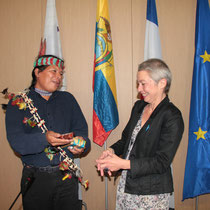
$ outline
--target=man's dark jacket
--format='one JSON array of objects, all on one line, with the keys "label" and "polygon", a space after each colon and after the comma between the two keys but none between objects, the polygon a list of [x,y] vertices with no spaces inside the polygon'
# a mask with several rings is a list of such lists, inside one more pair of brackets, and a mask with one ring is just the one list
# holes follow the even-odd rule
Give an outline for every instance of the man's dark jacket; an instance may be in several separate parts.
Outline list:
[{"label": "man's dark jacket", "polygon": [[[128,170],[126,179],[125,190],[126,193],[141,195],[152,195],[156,194],[169,193],[173,192],[173,180],[170,166],[174,157],[182,137],[184,129],[184,122],[181,113],[178,108],[173,105],[169,100],[167,96],[155,109],[148,120],[141,129],[138,134],[129,157],[131,164],[131,169]],[[132,133],[143,110],[147,103],[142,100],[138,100],[135,104],[132,110],[131,117],[122,134],[121,139],[110,147],[114,150],[116,155],[121,155],[125,159]]]}]

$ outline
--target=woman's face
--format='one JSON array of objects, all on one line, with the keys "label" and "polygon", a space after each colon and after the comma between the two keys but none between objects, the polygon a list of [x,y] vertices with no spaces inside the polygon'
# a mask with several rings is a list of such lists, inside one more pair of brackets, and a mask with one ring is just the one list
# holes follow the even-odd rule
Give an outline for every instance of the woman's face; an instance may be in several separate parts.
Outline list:
[{"label": "woman's face", "polygon": [[154,103],[159,102],[160,98],[162,98],[162,97],[164,93],[164,84],[161,82],[160,81],[157,83],[151,78],[148,72],[143,70],[144,71],[139,71],[137,75],[138,89],[138,91],[142,96],[145,102],[153,104]]},{"label": "woman's face", "polygon": [[39,73],[39,69],[35,69],[35,73],[37,80],[35,87],[36,88],[50,92],[54,92],[55,91],[60,87],[62,80],[63,70],[60,68],[54,65],[50,65],[52,66],[48,66],[44,71],[40,72]]}]

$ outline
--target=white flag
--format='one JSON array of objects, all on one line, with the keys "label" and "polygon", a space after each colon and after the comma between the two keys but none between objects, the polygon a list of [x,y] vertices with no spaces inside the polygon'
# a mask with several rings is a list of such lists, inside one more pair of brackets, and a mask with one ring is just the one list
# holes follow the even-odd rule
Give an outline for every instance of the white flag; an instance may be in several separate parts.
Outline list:
[{"label": "white flag", "polygon": [[[45,54],[48,55],[53,55],[58,57],[62,59],[63,58],[62,53],[60,38],[60,34],[57,17],[56,9],[55,0],[47,0],[46,15],[45,19],[44,38],[46,41],[46,50]],[[65,74],[64,74],[62,87],[61,88],[62,91],[66,90],[66,83]]]}]

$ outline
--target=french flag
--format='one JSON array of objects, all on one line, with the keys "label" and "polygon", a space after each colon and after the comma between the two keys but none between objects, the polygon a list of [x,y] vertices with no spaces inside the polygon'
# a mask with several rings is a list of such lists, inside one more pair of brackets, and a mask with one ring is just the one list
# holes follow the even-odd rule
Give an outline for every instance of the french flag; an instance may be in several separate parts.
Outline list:
[{"label": "french flag", "polygon": [[147,19],[146,24],[145,41],[144,56],[144,60],[146,60],[152,58],[157,58],[161,59],[162,57],[161,49],[161,45],[159,31],[157,15],[156,8],[156,4],[155,0],[148,0],[147,3]]}]

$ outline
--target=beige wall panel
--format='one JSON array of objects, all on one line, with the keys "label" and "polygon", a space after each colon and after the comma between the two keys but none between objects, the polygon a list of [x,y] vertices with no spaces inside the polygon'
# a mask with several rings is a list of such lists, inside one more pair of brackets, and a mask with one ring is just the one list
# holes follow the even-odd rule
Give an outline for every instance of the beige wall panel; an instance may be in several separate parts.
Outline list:
[{"label": "beige wall panel", "polygon": [[[173,75],[173,80],[170,95],[171,100],[179,107],[182,112],[185,123],[185,130],[183,138],[173,163],[175,195],[175,206],[177,210],[186,210],[195,209],[195,199],[189,199],[183,202],[181,201],[183,184],[185,163],[188,141],[188,129],[191,85],[193,68],[196,0],[171,1],[167,0],[156,0],[163,58],[168,63]],[[31,78],[31,72],[34,59],[38,52],[41,36],[43,36],[46,0],[0,0],[0,25],[2,30],[0,36],[1,49],[0,56],[1,67],[0,72],[0,90],[8,86],[11,91],[20,91],[29,85]],[[57,0],[56,4],[63,54],[65,61],[66,70],[67,90],[74,94],[82,109],[89,126],[89,136],[92,140],[92,103],[93,99],[92,84],[94,50],[95,38],[96,0]],[[108,139],[107,146],[109,146],[119,139],[122,131],[128,121],[133,103],[137,100],[136,81],[136,75],[138,64],[143,61],[146,17],[146,0],[109,0],[109,7],[111,23],[116,81],[119,116],[120,122],[118,126],[112,133]],[[0,187],[1,191],[0,202],[0,209],[7,209],[19,191],[22,166],[21,162],[11,149],[7,142],[6,137],[3,111],[0,114],[1,131],[0,150],[2,154],[0,176]],[[89,210],[105,210],[105,181],[99,177],[95,167],[95,161],[104,149],[93,143],[89,155],[81,160],[81,167],[84,173],[84,178],[90,180],[90,187],[88,191],[83,191],[83,199],[87,204]],[[108,182],[108,210],[115,209],[116,188],[119,178],[115,184],[113,176]],[[199,209],[204,210],[209,208],[208,203],[209,195],[199,196]],[[14,209],[21,209],[21,201],[20,197]],[[4,99],[0,98],[0,103],[6,103]]]},{"label": "beige wall panel", "polygon": [[[9,86],[10,91],[20,91],[29,85],[31,80],[31,70],[32,72],[34,58],[37,53],[37,41],[40,42],[40,31],[41,27],[40,11],[41,1],[25,0],[0,0],[0,26],[1,30],[0,41],[1,48],[0,55],[0,61],[1,65],[0,74],[0,91]],[[0,144],[1,161],[0,180],[0,187],[1,191],[0,202],[0,210],[8,209],[19,192],[20,190],[20,181],[22,169],[22,165],[20,160],[14,153],[10,147],[6,139],[5,126],[5,114],[0,110],[0,130],[1,135]],[[14,209],[19,209],[21,206],[21,197],[20,197],[14,207]],[[0,96],[0,103],[8,103]]]},{"label": "beige wall panel", "polygon": [[160,33],[162,47],[163,57],[169,66],[172,72],[173,77],[171,89],[169,95],[172,101],[182,112],[185,124],[185,131],[180,145],[176,155],[173,162],[174,179],[175,201],[175,209],[190,209],[194,208],[194,199],[183,202],[182,201],[183,184],[185,167],[185,163],[188,141],[188,130],[191,87],[193,67],[195,23],[195,15],[196,1],[194,0],[191,1],[187,0],[184,1],[157,1],[157,5],[159,21]]},{"label": "beige wall panel", "polygon": [[[61,31],[63,54],[66,61],[66,70],[67,88],[76,98],[79,103],[89,125],[89,136],[92,140],[92,106],[93,102],[92,83],[93,72],[94,52],[95,31],[96,11],[96,1],[91,0],[85,1],[79,0],[81,1],[75,1],[63,2],[61,6],[62,12],[61,22],[64,24],[60,27]],[[99,209],[104,205],[103,200],[98,196],[100,195],[103,199],[105,189],[103,184],[96,171],[95,164],[95,160],[100,154],[102,150],[92,143],[92,148],[87,157],[81,160],[81,167],[84,174],[84,178],[89,180],[90,184],[89,190],[83,192],[83,199],[87,204],[88,208]]]},{"label": "beige wall panel", "polygon": [[[121,136],[122,131],[127,123],[130,115],[132,104],[132,54],[131,23],[131,0],[111,0],[109,2],[111,27],[113,44],[114,61],[115,67],[116,83],[118,104],[119,118],[119,123],[118,127],[114,130],[108,139],[107,146],[109,146],[116,142]],[[114,183],[114,176],[109,183],[108,188],[108,209],[115,209],[116,191],[117,184],[119,180],[119,177]],[[105,206],[101,206],[102,210]]]},{"label": "beige wall panel", "polygon": [[135,101],[138,99],[137,82],[136,84],[137,78],[137,74],[138,66],[144,59],[144,42],[145,36],[146,16],[146,11],[147,1],[143,0],[143,1],[136,0],[132,0],[132,9],[131,13],[132,19],[131,26],[132,24],[132,32],[131,30],[132,36],[132,69],[133,85],[132,100],[134,105]]}]

